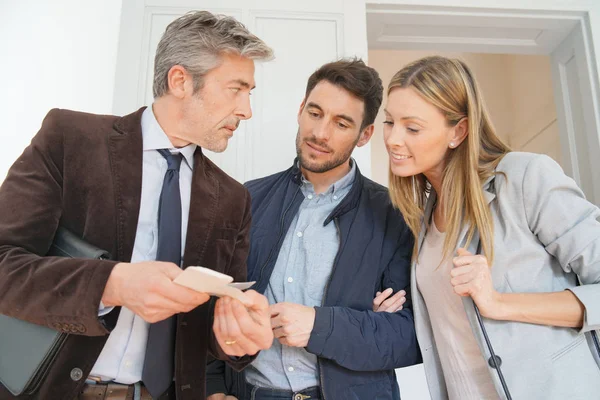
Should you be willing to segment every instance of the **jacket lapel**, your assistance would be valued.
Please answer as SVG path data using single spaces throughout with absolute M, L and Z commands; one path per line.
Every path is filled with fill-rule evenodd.
M 131 261 L 137 227 L 141 200 L 142 169 L 143 161 L 143 140 L 141 126 L 141 118 L 145 107 L 132 114 L 122 117 L 115 122 L 114 129 L 109 136 L 109 153 L 112 176 L 114 181 L 117 222 L 117 260 Z M 211 166 L 203 155 L 202 150 L 198 147 L 194 155 L 194 167 L 191 192 L 191 203 L 188 222 L 188 227 L 184 257 L 184 266 L 195 265 L 201 262 L 213 229 L 217 212 L 219 193 L 219 182 L 211 173 Z
M 421 226 L 418 242 L 417 254 L 419 254 L 422 246 L 423 241 L 432 218 L 433 208 L 437 198 L 437 194 L 433 191 L 431 191 L 426 204 L 424 212 L 424 217 Z M 488 206 L 496 197 L 494 184 L 495 180 L 494 181 L 495 176 L 491 176 L 483 183 L 484 198 Z M 466 224 L 462 229 L 458 237 L 457 248 L 463 246 L 469 229 L 470 225 Z M 472 254 L 476 251 L 479 238 L 477 231 L 468 249 Z
M 209 240 L 211 234 L 214 228 L 215 222 L 217 216 L 220 186 L 219 182 L 212 173 L 212 166 L 204 156 L 199 146 L 194 153 L 194 169 L 193 173 L 189 214 L 183 267 L 198 265 L 202 264 Z
M 484 345 L 486 339 L 484 336 L 482 328 L 484 321 L 480 322 L 475 311 L 475 304 L 473 300 L 470 296 L 461 297 L 465 312 L 475 338 L 479 347 L 481 353 L 487 360 L 490 355 L 487 348 Z M 496 197 L 494 183 L 495 176 L 488 178 L 483 185 L 484 197 L 488 206 L 491 202 Z M 473 254 L 477 253 L 479 242 L 479 232 L 476 231 L 472 240 L 467 250 Z M 462 237 L 459 242 L 460 244 L 465 238 L 468 227 L 463 230 Z
M 129 262 L 131 258 L 136 234 L 141 199 L 143 142 L 141 124 L 141 118 L 145 107 L 132 114 L 122 117 L 115 122 L 113 131 L 109 134 L 108 141 L 110 164 L 114 184 L 117 232 L 117 260 Z
M 416 276 L 417 260 L 422 247 L 423 241 L 430 223 L 434 206 L 436 199 L 436 194 L 433 190 L 430 194 L 425 207 L 423 219 L 418 240 L 417 257 L 414 258 L 411 270 L 411 287 L 413 299 L 413 310 L 415 317 L 415 327 L 419 339 L 419 343 L 426 365 L 431 364 L 426 369 L 428 372 L 428 378 L 433 382 L 440 382 L 439 386 L 441 391 L 436 398 L 446 398 L 445 389 L 439 356 L 435 348 L 433 331 L 425 302 L 418 288 Z M 487 350 L 482 347 L 483 340 L 482 336 L 482 332 L 479 327 L 472 300 L 469 296 L 461 299 L 473 332 L 476 338 L 482 354 L 487 354 Z M 488 206 L 495 197 L 495 191 L 493 185 L 493 181 L 494 177 L 490 177 L 483 185 L 485 201 Z M 470 252 L 475 253 L 479 239 L 477 231 L 468 249 Z M 464 226 L 461 232 L 457 243 L 462 244 L 470 226 Z
M 488 207 L 491 202 L 496 196 L 494 188 L 494 182 L 495 176 L 491 176 L 486 180 L 482 186 L 483 190 L 484 198 Z M 470 226 L 469 224 L 465 224 L 462 229 L 457 242 L 458 243 L 457 247 L 464 247 L 466 238 Z M 479 233 L 475 232 L 470 244 L 467 249 L 467 250 L 473 254 L 476 253 L 479 241 Z
M 432 217 L 433 209 L 437 198 L 437 194 L 432 190 L 429 195 L 425 206 L 424 215 L 423 219 L 421 223 L 421 228 L 419 234 L 418 242 L 417 255 L 420 254 L 420 251 Z

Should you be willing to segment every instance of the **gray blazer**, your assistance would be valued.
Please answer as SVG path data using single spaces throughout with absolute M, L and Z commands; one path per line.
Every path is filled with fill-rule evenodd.
M 497 172 L 504 172 L 484 183 L 484 191 L 494 219 L 494 236 L 495 258 L 491 271 L 495 289 L 500 292 L 554 292 L 567 289 L 572 291 L 586 307 L 583 329 L 562 328 L 515 322 L 498 321 L 482 318 L 496 355 L 501 358 L 501 369 L 513 399 L 582 399 L 600 398 L 600 358 L 590 332 L 600 329 L 600 223 L 596 220 L 600 215 L 598 208 L 584 199 L 583 193 L 552 159 L 546 156 L 528 153 L 511 152 L 498 165 Z M 416 263 L 413 263 L 411 284 L 416 331 L 423 358 L 426 376 L 431 396 L 435 400 L 448 398 L 445 382 L 426 305 L 416 283 Z M 490 355 L 477 319 L 471 298 L 466 296 L 462 302 L 483 357 L 488 362 Z M 490 366 L 490 373 L 501 399 L 506 397 L 495 369 Z M 435 197 L 433 192 L 426 205 L 424 221 L 430 221 Z M 418 242 L 420 250 L 428 223 L 424 223 Z M 466 239 L 467 228 L 463 228 L 458 244 Z M 478 237 L 471 244 L 469 250 L 474 253 L 478 243 Z M 577 287 L 578 278 L 582 285 Z

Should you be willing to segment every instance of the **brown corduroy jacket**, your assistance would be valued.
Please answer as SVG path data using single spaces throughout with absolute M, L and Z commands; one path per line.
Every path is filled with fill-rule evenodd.
M 108 277 L 117 261 L 130 262 L 133 249 L 140 205 L 142 174 L 141 110 L 124 117 L 94 115 L 66 110 L 53 110 L 48 113 L 39 132 L 13 165 L 0 189 L 0 313 L 65 332 L 70 335 L 41 386 L 33 395 L 19 395 L 19 399 L 72 400 L 78 393 L 96 361 L 118 317 L 119 307 L 103 318 L 98 318 L 98 308 Z M 250 198 L 243 186 L 227 175 L 203 155 L 199 147 L 194 156 L 194 168 L 184 266 L 200 265 L 231 275 L 238 281 L 245 281 L 250 221 Z M 249 356 L 233 361 L 219 347 L 212 332 L 213 302 L 177 316 L 176 359 L 176 390 L 178 400 L 205 399 L 205 370 L 207 353 L 226 361 L 238 370 L 250 362 Z M 45 257 L 58 226 L 63 226 L 92 244 L 110 252 L 115 261 Z M 14 398 L 0 383 L 0 399 Z

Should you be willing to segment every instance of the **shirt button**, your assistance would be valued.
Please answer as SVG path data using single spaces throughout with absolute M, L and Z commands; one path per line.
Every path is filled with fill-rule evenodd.
M 299 231 L 298 233 L 297 231 L 297 236 L 299 237 L 303 237 L 303 233 Z
M 291 372 L 295 371 L 294 370 L 294 368 L 290 366 L 289 368 L 288 366 L 288 371 Z
M 313 199 L 313 195 L 311 194 L 310 194 L 306 197 L 310 200 Z
M 293 278 L 292 277 L 288 277 L 287 280 L 287 282 L 292 283 L 293 282 Z
M 334 200 L 337 200 L 338 198 L 337 194 L 336 196 L 335 194 L 333 197 Z
M 131 367 L 132 363 L 131 361 L 126 361 L 125 364 L 126 367 L 129 368 Z

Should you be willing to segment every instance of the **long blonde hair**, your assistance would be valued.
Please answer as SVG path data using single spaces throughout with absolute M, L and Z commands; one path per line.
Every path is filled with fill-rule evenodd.
M 461 60 L 436 56 L 420 59 L 406 66 L 394 75 L 388 87 L 388 96 L 395 88 L 412 88 L 425 100 L 439 109 L 445 116 L 448 126 L 454 126 L 467 117 L 468 127 L 468 137 L 447 155 L 447 164 L 443 172 L 441 193 L 437 193 L 442 205 L 447 227 L 443 253 L 445 259 L 458 243 L 458 237 L 465 224 L 470 224 L 465 247 L 472 241 L 475 232 L 479 232 L 483 253 L 488 259 L 491 266 L 494 257 L 493 242 L 493 220 L 483 192 L 482 185 L 485 180 L 495 174 L 495 170 L 502 157 L 511 150 L 497 135 L 490 119 L 477 84 L 471 71 Z M 390 169 L 389 185 L 392 202 L 402 213 L 415 238 L 419 237 L 427 195 L 431 190 L 431 186 L 423 174 L 409 177 L 394 176 Z M 415 251 L 419 244 L 415 241 Z

